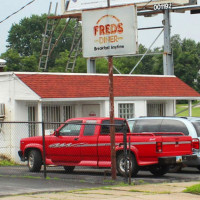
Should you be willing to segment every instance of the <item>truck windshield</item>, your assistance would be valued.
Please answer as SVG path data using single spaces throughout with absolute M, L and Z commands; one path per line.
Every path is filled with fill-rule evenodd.
M 196 122 L 192 122 L 192 123 L 194 126 L 196 130 L 198 138 L 199 136 L 200 138 L 200 121 L 194 121 Z

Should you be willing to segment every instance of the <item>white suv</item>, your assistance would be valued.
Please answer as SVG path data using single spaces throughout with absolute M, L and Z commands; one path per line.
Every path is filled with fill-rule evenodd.
M 141 117 L 137 118 L 133 118 L 128 120 L 129 128 L 130 126 L 130 131 L 134 133 L 151 132 L 181 132 L 192 137 L 193 138 L 198 138 L 200 141 L 200 117 Z M 197 167 L 200 171 L 200 150 L 194 150 L 194 154 L 198 155 L 197 156 L 197 159 L 185 162 L 183 163 L 187 166 L 192 167 Z M 181 169 L 182 166 L 180 167 L 176 169 Z M 178 170 L 173 170 L 176 171 Z

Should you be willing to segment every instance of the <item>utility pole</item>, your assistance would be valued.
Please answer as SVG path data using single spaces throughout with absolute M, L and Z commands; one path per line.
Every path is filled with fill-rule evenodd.
M 115 180 L 116 180 L 116 159 L 115 142 L 115 134 L 114 117 L 114 92 L 113 75 L 113 58 L 114 57 L 110 56 L 108 58 L 109 77 L 109 91 L 110 109 L 110 125 L 111 123 L 110 129 L 110 133 L 111 151 L 111 163 L 112 179 Z M 108 6 L 109 9 L 110 7 L 110 0 L 107 0 Z
M 164 10 L 164 17 L 163 21 L 164 29 L 164 46 L 163 63 L 163 74 L 166 75 L 174 75 L 174 73 L 173 58 L 171 44 L 170 40 L 171 32 L 170 15 L 169 9 L 165 9 L 167 10 Z

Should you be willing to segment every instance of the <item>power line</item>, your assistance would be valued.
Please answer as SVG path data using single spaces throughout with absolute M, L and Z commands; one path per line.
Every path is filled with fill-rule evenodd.
M 37 0 L 32 0 L 32 1 L 26 4 L 25 6 L 21 7 L 21 8 L 10 15 L 6 17 L 6 18 L 1 21 L 0 22 L 1 23 L 5 21 L 11 17 L 19 12 L 31 4 Z

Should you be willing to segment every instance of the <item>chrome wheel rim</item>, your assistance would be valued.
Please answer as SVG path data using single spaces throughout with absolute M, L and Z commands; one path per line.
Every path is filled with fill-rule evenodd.
M 29 156 L 28 164 L 30 168 L 32 168 L 34 164 L 34 157 L 31 153 Z
M 127 164 L 126 163 L 125 159 L 124 158 L 120 160 L 119 167 L 122 172 L 125 172 L 125 165 L 127 165 L 127 169 L 127 172 L 129 172 L 129 159 L 127 159 Z

